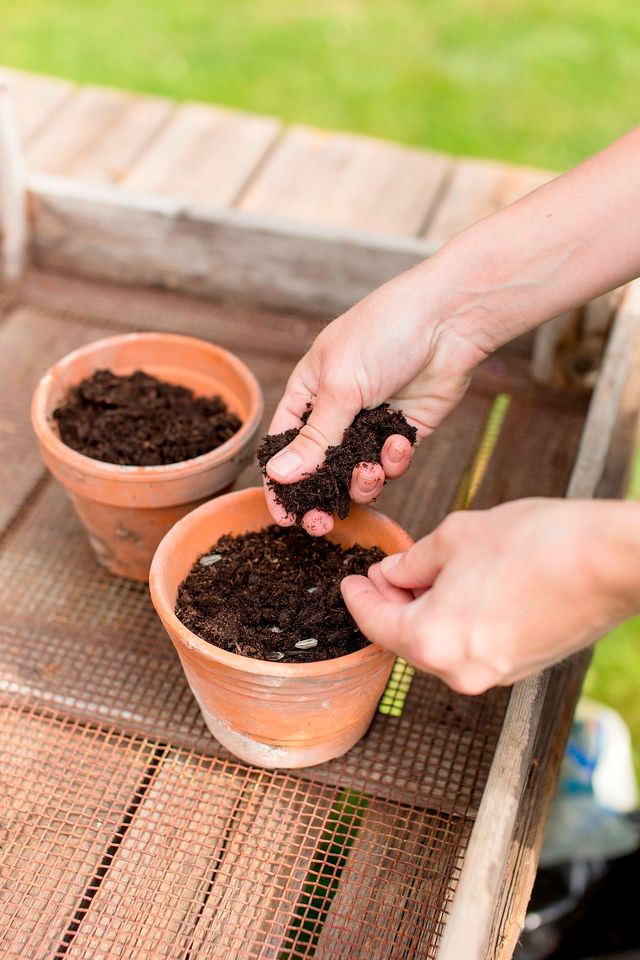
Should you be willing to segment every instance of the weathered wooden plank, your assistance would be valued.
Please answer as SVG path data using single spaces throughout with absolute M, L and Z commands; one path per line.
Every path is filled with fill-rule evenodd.
M 62 940 L 68 920 L 74 908 L 93 881 L 110 844 L 142 782 L 151 757 L 150 747 L 115 734 L 107 734 L 69 722 L 61 722 L 46 713 L 37 716 L 5 708 L 0 725 L 0 749 L 2 756 L 2 842 L 0 854 L 0 952 L 5 960 L 23 960 L 28 957 L 52 957 Z
M 189 946 L 213 876 L 219 867 L 246 780 L 236 768 L 210 761 L 200 762 L 192 756 L 170 754 L 162 763 L 162 767 L 142 800 L 109 868 L 65 955 L 72 960 L 89 957 L 94 959 L 145 960 L 150 957 L 182 957 Z
M 425 241 L 378 236 L 368 233 L 311 226 L 299 227 L 240 211 L 208 213 L 165 198 L 142 198 L 113 189 L 92 187 L 54 177 L 30 177 L 30 191 L 33 210 L 32 239 L 34 262 L 40 266 L 120 283 L 125 282 L 166 286 L 208 295 L 233 295 L 279 307 L 302 309 L 316 314 L 341 312 L 385 280 L 423 260 L 431 251 Z
M 121 179 L 131 164 L 168 118 L 172 110 L 172 103 L 166 99 L 136 95 L 106 88 L 88 86 L 80 89 L 64 103 L 53 123 L 47 125 L 28 146 L 26 156 L 28 168 L 32 172 L 60 175 L 94 183 L 111 183 Z
M 193 934 L 189 956 L 195 960 L 216 960 L 223 957 L 232 960 L 249 960 L 255 956 L 278 957 L 306 879 L 335 795 L 333 791 L 302 780 L 285 778 L 265 779 L 249 786 L 243 796 L 243 805 L 233 826 L 225 854 Z
M 243 113 L 198 103 L 189 103 L 179 107 L 165 126 L 134 163 L 121 181 L 121 185 L 127 190 L 173 197 L 200 204 L 208 208 L 230 206 L 243 188 L 267 151 L 281 132 L 281 123 L 273 118 Z
M 464 159 L 456 162 L 447 187 L 425 231 L 426 238 L 434 244 L 441 245 L 472 224 L 520 198 L 552 178 L 550 172 L 485 160 Z
M 20 138 L 23 146 L 29 143 L 43 128 L 47 123 L 53 120 L 67 99 L 70 98 L 75 88 L 71 82 L 58 78 L 29 73 L 0 65 L 0 82 L 5 83 L 10 91 L 14 100 L 15 112 Z
M 14 118 L 13 102 L 9 89 L 0 81 L 0 281 L 12 283 L 22 275 L 26 261 L 28 237 L 26 182 L 17 129 Z
M 445 920 L 446 912 L 471 826 L 471 821 L 444 818 L 428 813 L 374 801 L 367 806 L 339 882 L 338 889 L 322 928 L 314 956 L 318 960 L 394 960 L 400 948 L 405 955 L 417 959 L 430 957 Z
M 551 801 L 551 792 L 541 792 L 541 786 L 555 781 L 561 757 L 561 736 L 554 732 L 555 757 L 536 754 L 536 747 L 548 745 L 547 725 L 555 725 L 558 693 L 553 669 L 515 684 L 457 888 L 449 920 L 438 951 L 438 960 L 457 960 L 462 954 L 469 960 L 496 958 L 495 947 L 503 938 L 507 946 L 501 956 L 506 957 L 524 921 L 528 890 L 533 880 L 533 869 L 542 836 L 540 826 L 529 842 L 535 843 L 525 875 L 510 876 L 507 869 L 517 852 L 512 845 L 524 843 L 531 825 L 527 818 L 528 807 L 536 808 L 537 821 L 544 821 Z M 640 312 L 637 308 L 637 288 L 632 288 L 618 315 L 608 345 L 603 369 L 593 396 L 568 490 L 569 497 L 586 497 L 607 493 L 602 481 L 629 376 L 640 360 Z M 563 711 L 559 721 L 562 735 L 568 733 L 568 720 L 573 711 L 590 654 L 582 653 L 554 670 L 563 673 Z M 545 776 L 537 780 L 538 786 L 526 790 L 537 764 L 544 764 Z M 504 911 L 510 903 L 512 911 L 507 922 Z
M 239 208 L 255 213 L 280 217 L 305 222 L 394 234 L 415 234 L 419 232 L 442 189 L 451 161 L 443 155 L 359 136 L 295 127 L 286 134 L 240 199 Z
M 550 674 L 545 700 L 526 780 L 526 788 L 520 804 L 501 879 L 501 889 L 493 918 L 485 960 L 511 960 L 521 933 L 531 892 L 535 879 L 539 854 L 542 845 L 548 812 L 554 799 L 562 762 L 584 676 L 591 657 L 591 651 L 586 651 L 558 665 Z

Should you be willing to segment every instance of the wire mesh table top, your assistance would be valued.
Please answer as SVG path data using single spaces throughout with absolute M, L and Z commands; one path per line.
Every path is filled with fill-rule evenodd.
M 170 329 L 209 338 L 240 353 L 261 379 L 270 413 L 294 359 L 319 329 L 319 321 L 258 310 L 235 303 L 215 304 L 158 292 L 119 289 L 34 274 L 4 307 L 0 333 L 0 479 L 2 483 L 0 577 L 3 584 L 0 677 L 4 842 L 1 856 L 0 953 L 8 958 L 79 957 L 352 958 L 433 957 L 501 727 L 509 692 L 501 689 L 476 698 L 457 696 L 436 680 L 399 665 L 392 692 L 363 740 L 343 758 L 307 770 L 267 772 L 235 761 L 208 734 L 171 646 L 153 610 L 146 587 L 114 578 L 97 566 L 62 489 L 45 476 L 28 424 L 29 393 L 46 366 L 75 346 L 118 329 Z M 543 444 L 554 456 L 533 475 L 525 448 L 515 473 L 504 479 L 507 494 L 564 492 L 586 408 L 584 398 L 546 397 L 524 382 L 516 355 L 483 373 L 460 408 L 419 452 L 409 477 L 383 495 L 381 506 L 417 535 L 431 528 L 451 508 L 465 483 L 495 397 L 507 387 L 514 395 L 507 416 L 529 424 L 532 461 Z M 501 497 L 500 483 L 475 477 L 479 498 Z M 251 467 L 240 483 L 255 483 L 257 475 Z M 553 404 L 555 417 L 544 416 L 543 403 Z

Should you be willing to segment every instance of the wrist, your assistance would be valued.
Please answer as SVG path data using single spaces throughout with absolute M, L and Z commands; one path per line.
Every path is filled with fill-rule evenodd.
M 613 618 L 618 622 L 640 612 L 640 504 L 630 501 L 602 501 L 591 504 L 598 511 L 591 547 L 593 552 L 597 583 Z

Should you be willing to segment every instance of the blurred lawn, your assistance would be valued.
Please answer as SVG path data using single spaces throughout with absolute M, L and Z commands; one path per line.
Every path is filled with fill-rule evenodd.
M 638 122 L 638 65 L 640 61 L 640 2 L 634 0 L 449 0 L 443 4 L 424 0 L 242 0 L 126 0 L 4 0 L 0 21 L 0 61 L 19 67 L 186 99 L 197 98 L 278 115 L 288 120 L 365 132 L 456 153 L 500 158 L 559 169 L 575 163 Z M 631 726 L 640 760 L 640 619 L 622 627 L 598 646 L 587 688 L 591 695 L 619 708 Z M 640 499 L 640 482 L 635 481 L 635 495 Z

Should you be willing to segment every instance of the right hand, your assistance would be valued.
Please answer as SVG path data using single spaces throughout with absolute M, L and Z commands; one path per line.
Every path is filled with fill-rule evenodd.
M 462 334 L 448 316 L 435 282 L 431 285 L 429 261 L 382 286 L 327 326 L 292 372 L 268 432 L 277 433 L 301 426 L 301 417 L 311 402 L 312 413 L 296 438 L 265 465 L 270 478 L 281 483 L 292 483 L 315 471 L 322 464 L 327 447 L 340 444 L 344 432 L 362 408 L 372 408 L 386 401 L 403 412 L 407 420 L 417 428 L 419 441 L 431 433 L 464 396 L 474 368 L 487 354 L 470 336 Z M 350 491 L 353 500 L 363 504 L 377 497 L 385 481 L 405 473 L 411 458 L 411 443 L 403 437 L 395 434 L 383 444 L 380 464 L 360 464 L 353 472 Z M 317 536 L 328 532 L 333 526 L 332 516 L 311 509 L 302 520 L 306 531 Z M 273 518 L 282 525 L 292 525 L 296 519 L 284 511 L 267 485 L 266 496 Z

